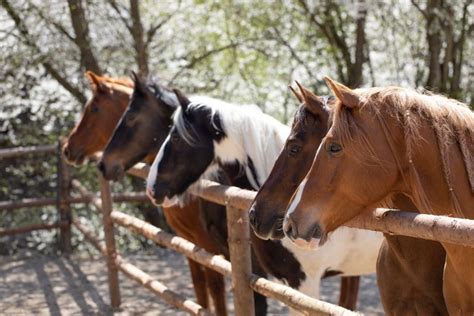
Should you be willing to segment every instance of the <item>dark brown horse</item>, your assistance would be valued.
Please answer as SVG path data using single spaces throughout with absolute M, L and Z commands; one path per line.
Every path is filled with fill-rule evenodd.
M 329 127 L 330 119 L 336 100 L 319 97 L 300 85 L 300 93 L 292 90 L 302 104 L 298 109 L 293 122 L 291 132 L 281 153 L 274 166 L 270 175 L 259 191 L 251 208 L 249 218 L 256 233 L 263 238 L 283 238 L 282 222 L 289 202 L 295 191 L 310 168 L 317 150 Z M 385 234 L 386 239 L 382 245 L 377 264 L 377 278 L 383 305 L 387 315 L 446 315 L 447 313 L 442 294 L 442 278 L 445 256 L 445 252 L 439 243 L 415 238 Z M 398 196 L 394 203 L 397 208 L 408 210 L 415 210 L 413 204 L 405 196 Z M 418 256 L 423 252 L 425 256 Z
M 409 89 L 396 87 L 384 87 L 353 90 L 328 78 L 327 83 L 337 98 L 330 129 L 321 144 L 310 169 L 290 202 L 284 225 L 285 234 L 295 237 L 325 241 L 328 234 L 352 218 L 365 211 L 369 211 L 388 202 L 399 193 L 409 196 L 419 212 L 440 215 L 452 215 L 470 219 L 474 218 L 474 121 L 474 114 L 465 104 L 439 95 L 419 93 Z M 445 243 L 441 243 L 447 252 L 443 278 L 443 292 L 449 313 L 453 315 L 474 315 L 474 272 L 473 268 L 474 248 Z
M 93 94 L 85 106 L 80 121 L 71 132 L 63 148 L 64 155 L 71 163 L 81 164 L 87 156 L 91 156 L 104 149 L 122 115 L 127 107 L 134 85 L 132 81 L 98 76 L 91 72 L 87 72 L 86 75 L 90 81 Z M 196 200 L 192 200 L 183 207 L 175 206 L 163 209 L 167 222 L 178 235 L 213 253 L 222 253 L 222 248 L 218 242 L 218 238 L 209 234 L 215 227 L 211 224 L 207 224 L 211 227 L 205 227 L 201 224 L 202 220 L 199 216 L 200 202 Z M 212 270 L 203 267 L 188 258 L 189 267 L 198 303 L 205 308 L 210 307 L 208 293 L 212 296 L 217 315 L 226 315 L 225 287 L 223 277 Z M 147 156 L 139 157 L 145 161 L 152 161 L 156 152 L 151 151 Z M 221 220 L 216 225 L 225 227 L 225 220 Z M 226 214 L 222 210 L 218 214 Z

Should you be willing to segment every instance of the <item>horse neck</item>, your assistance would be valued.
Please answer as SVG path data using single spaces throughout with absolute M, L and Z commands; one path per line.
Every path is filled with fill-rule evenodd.
M 462 153 L 456 140 L 451 140 L 447 143 L 441 139 L 438 131 L 434 130 L 430 121 L 420 117 L 419 135 L 407 135 L 405 126 L 399 126 L 398 130 L 403 136 L 404 149 L 400 151 L 404 157 L 397 157 L 402 162 L 404 177 L 407 181 L 406 193 L 410 196 L 418 209 L 424 213 L 433 213 L 439 215 L 446 215 L 451 214 L 460 217 L 474 218 L 474 210 L 469 209 L 474 203 L 474 196 L 471 191 Z

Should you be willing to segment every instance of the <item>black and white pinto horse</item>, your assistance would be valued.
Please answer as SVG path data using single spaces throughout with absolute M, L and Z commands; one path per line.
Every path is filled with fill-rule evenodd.
M 147 192 L 158 204 L 181 195 L 203 177 L 209 177 L 219 166 L 227 172 L 233 185 L 248 189 L 258 190 L 269 174 L 290 132 L 289 128 L 271 117 L 263 113 L 255 106 L 239 106 L 208 98 L 199 102 L 192 102 L 176 90 L 181 107 L 175 113 L 173 126 L 167 138 L 163 144 L 150 170 L 147 181 Z M 258 258 L 268 273 L 286 282 L 291 286 L 312 297 L 319 298 L 320 279 L 329 271 L 338 272 L 346 276 L 364 275 L 374 273 L 379 250 L 383 236 L 379 233 L 342 227 L 334 232 L 329 240 L 321 247 L 312 250 L 300 248 L 286 238 L 280 241 L 262 240 L 253 236 L 252 245 Z

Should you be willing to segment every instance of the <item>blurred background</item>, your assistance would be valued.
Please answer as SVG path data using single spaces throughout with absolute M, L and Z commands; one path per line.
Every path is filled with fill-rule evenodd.
M 73 127 L 90 92 L 84 72 L 91 69 L 94 73 L 117 77 L 127 77 L 133 69 L 144 77 L 153 76 L 190 94 L 205 94 L 236 103 L 253 103 L 288 124 L 297 105 L 286 87 L 294 80 L 298 80 L 320 94 L 329 93 L 322 80 L 326 74 L 352 87 L 396 85 L 429 90 L 447 95 L 474 106 L 474 6 L 471 0 L 381 0 L 367 1 L 263 0 L 259 1 L 203 0 L 164 1 L 138 0 L 0 0 L 0 147 L 54 144 Z M 0 160 L 0 201 L 15 200 L 27 197 L 54 197 L 56 188 L 56 158 L 52 156 Z M 31 234 L 0 238 L 0 254 L 11 254 L 23 249 L 34 249 L 47 253 L 55 252 L 55 231 L 38 231 Z M 0 212 L 0 227 L 18 226 L 42 220 L 55 219 L 57 212 L 53 206 L 40 213 L 32 209 L 18 212 Z M 74 175 L 97 192 L 97 177 L 92 165 L 73 169 Z M 121 232 L 119 244 L 132 250 L 150 246 L 147 242 Z M 128 178 L 114 186 L 115 191 L 143 189 L 143 183 Z M 150 205 L 136 205 L 132 206 L 132 213 L 141 214 Z M 74 236 L 75 249 L 87 246 Z M 76 212 L 91 215 L 79 206 Z M 100 225 L 100 218 L 92 218 L 95 224 Z

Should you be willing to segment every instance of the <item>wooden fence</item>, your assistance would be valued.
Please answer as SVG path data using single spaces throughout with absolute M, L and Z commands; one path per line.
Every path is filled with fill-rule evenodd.
M 118 271 L 120 271 L 172 305 L 194 315 L 207 315 L 211 312 L 170 289 L 121 257 L 115 248 L 114 225 L 120 226 L 153 241 L 158 244 L 179 252 L 199 263 L 231 278 L 233 286 L 235 314 L 245 316 L 254 314 L 253 290 L 269 297 L 277 299 L 294 309 L 309 315 L 351 315 L 355 313 L 338 306 L 312 298 L 284 285 L 259 277 L 251 273 L 250 250 L 250 235 L 247 210 L 257 193 L 230 186 L 225 186 L 209 181 L 202 181 L 199 187 L 193 193 L 207 200 L 226 206 L 228 222 L 230 257 L 230 262 L 221 257 L 212 254 L 184 239 L 170 234 L 139 219 L 118 211 L 113 211 L 113 201 L 141 200 L 145 198 L 143 194 L 111 195 L 109 183 L 99 175 L 101 190 L 100 197 L 90 193 L 78 180 L 68 180 L 78 197 L 71 197 L 66 190 L 57 194 L 63 206 L 75 203 L 89 203 L 102 213 L 105 242 L 99 241 L 93 232 L 83 223 L 85 219 L 71 218 L 69 209 L 57 208 L 60 214 L 58 222 L 53 228 L 71 224 L 107 259 L 110 300 L 113 307 L 119 307 L 121 302 Z M 349 222 L 347 226 L 470 246 L 474 246 L 474 220 L 420 214 L 388 209 L 377 209 L 371 214 L 364 214 Z M 43 199 L 11 202 L 0 202 L 0 209 L 13 209 L 17 207 L 27 207 L 41 205 L 52 205 L 54 201 Z M 143 164 L 139 164 L 128 172 L 132 175 L 146 178 L 148 167 Z M 18 155 L 39 151 L 31 148 L 31 151 L 17 150 Z M 45 147 L 50 152 L 56 150 Z M 10 152 L 6 157 L 13 157 Z

